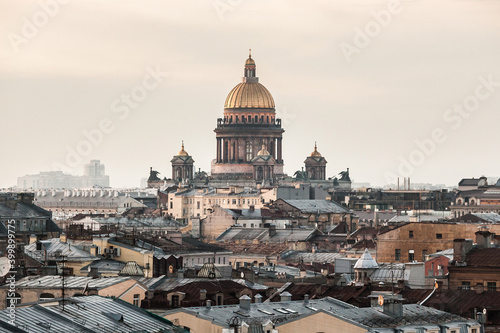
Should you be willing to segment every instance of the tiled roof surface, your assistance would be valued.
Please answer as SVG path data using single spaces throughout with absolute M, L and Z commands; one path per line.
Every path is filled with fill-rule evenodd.
M 483 249 L 473 249 L 469 252 L 468 252 L 466 256 L 466 260 L 467 266 L 484 267 L 491 267 L 500 268 L 500 248 L 485 248 Z

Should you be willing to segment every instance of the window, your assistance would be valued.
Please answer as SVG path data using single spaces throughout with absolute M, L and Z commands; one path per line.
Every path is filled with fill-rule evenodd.
M 409 250 L 408 255 L 408 260 L 409 262 L 413 262 L 415 260 L 414 255 L 414 250 Z
M 395 249 L 395 261 L 401 261 L 401 249 Z
M 197 201 L 197 209 L 200 209 L 200 201 Z
M 462 288 L 460 289 L 465 290 L 470 290 L 470 282 L 468 281 L 462 281 Z
M 134 294 L 133 299 L 133 305 L 135 306 L 139 306 L 140 296 L 140 294 Z
M 427 253 L 428 255 L 428 251 L 429 250 L 425 249 L 423 250 L 422 251 L 422 261 L 425 261 L 426 259 Z
M 246 161 L 250 161 L 252 158 L 252 143 L 250 142 L 246 142 Z
M 409 233 L 409 238 L 413 238 L 414 237 L 413 230 L 410 230 Z
M 496 291 L 496 282 L 487 282 L 487 290 L 490 291 Z
M 436 239 L 442 239 L 442 235 L 443 234 L 440 233 L 436 234 Z

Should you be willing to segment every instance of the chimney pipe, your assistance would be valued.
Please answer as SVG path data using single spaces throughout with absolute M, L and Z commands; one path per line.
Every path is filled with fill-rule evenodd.
M 251 299 L 249 296 L 245 295 L 244 295 L 239 298 L 240 302 L 240 309 L 244 311 L 249 311 L 250 309 Z
M 306 294 L 304 296 L 304 305 L 307 306 L 309 302 L 309 296 L 310 295 Z
M 292 297 L 292 295 L 288 292 L 286 291 L 280 294 L 281 300 L 281 302 L 290 302 Z
M 262 296 L 259 294 L 258 294 L 254 296 L 255 300 L 255 303 L 262 303 Z
M 209 309 L 211 309 L 211 300 L 207 300 L 206 303 L 206 307 Z

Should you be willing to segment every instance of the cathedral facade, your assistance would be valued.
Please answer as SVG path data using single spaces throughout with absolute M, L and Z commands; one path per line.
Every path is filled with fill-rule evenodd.
M 279 178 L 283 176 L 283 164 L 282 137 L 284 130 L 281 125 L 281 120 L 276 117 L 275 105 L 272 95 L 260 82 L 256 74 L 256 65 L 250 54 L 244 65 L 244 76 L 241 82 L 230 91 L 226 99 L 224 107 L 224 117 L 217 120 L 217 126 L 214 130 L 216 134 L 216 158 L 212 161 L 211 172 L 211 178 L 218 179 L 265 182 L 273 183 Z

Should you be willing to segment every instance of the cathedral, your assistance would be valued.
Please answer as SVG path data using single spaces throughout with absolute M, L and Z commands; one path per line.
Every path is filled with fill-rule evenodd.
M 172 171 L 172 181 L 178 184 L 186 184 L 190 183 L 218 185 L 237 184 L 246 186 L 259 184 L 266 185 L 291 184 L 297 181 L 304 182 L 330 184 L 335 187 L 350 188 L 351 183 L 348 170 L 341 173 L 341 179 L 334 177 L 327 180 L 326 175 L 326 160 L 319 152 L 315 143 L 314 150 L 304 161 L 305 170 L 295 172 L 294 176 L 290 177 L 284 174 L 284 167 L 282 143 L 284 130 L 280 120 L 276 116 L 275 103 L 271 94 L 259 81 L 256 71 L 256 64 L 250 53 L 244 67 L 242 81 L 233 88 L 227 96 L 224 105 L 223 117 L 217 119 L 217 125 L 214 131 L 216 135 L 216 153 L 211 165 L 211 171 L 210 175 L 200 170 L 195 173 L 193 158 L 185 151 L 183 143 L 180 152 L 171 159 Z M 150 169 L 151 174 L 147 185 L 157 186 L 168 179 L 160 180 L 157 176 L 157 172 Z
M 219 118 L 215 129 L 216 137 L 216 158 L 212 161 L 211 172 L 211 177 L 215 179 L 252 180 L 259 182 L 266 181 L 272 183 L 283 176 L 282 137 L 284 131 L 281 126 L 281 120 L 276 118 L 275 104 L 271 93 L 260 83 L 256 73 L 256 65 L 250 54 L 245 63 L 243 81 L 236 85 L 229 93 L 225 101 L 223 118 Z

